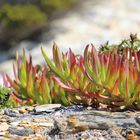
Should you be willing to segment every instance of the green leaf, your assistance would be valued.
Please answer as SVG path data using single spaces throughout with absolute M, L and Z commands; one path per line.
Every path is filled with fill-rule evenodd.
M 51 61 L 45 53 L 42 47 L 41 49 L 42 53 L 44 57 L 44 58 L 46 61 L 51 70 L 58 76 L 65 81 L 66 80 L 64 76 L 57 67 L 54 66 Z

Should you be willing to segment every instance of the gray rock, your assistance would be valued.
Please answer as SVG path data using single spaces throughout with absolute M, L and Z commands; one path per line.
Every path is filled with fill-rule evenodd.
M 9 109 L 4 109 L 4 114 L 10 117 L 22 117 L 23 115 L 15 112 Z
M 63 108 L 56 104 L 56 105 L 52 106 L 46 105 L 37 106 L 35 107 L 37 112 L 38 110 L 38 115 L 33 114 L 29 112 L 29 114 L 27 111 L 26 115 L 21 115 L 20 117 L 17 115 L 9 115 L 1 114 L 2 120 L 3 120 L 7 123 L 9 127 L 8 130 L 3 132 L 7 135 L 6 133 L 8 132 L 12 138 L 16 136 L 26 136 L 30 138 L 36 137 L 36 135 L 46 138 L 59 140 L 60 139 L 71 139 L 75 140 L 84 138 L 90 139 L 105 140 L 103 139 L 112 140 L 124 140 L 130 131 L 134 132 L 135 135 L 140 136 L 140 132 L 139 127 L 140 129 L 139 118 L 139 112 L 113 112 L 99 111 L 91 109 L 89 110 L 86 108 L 80 109 L 80 110 L 75 107 L 70 106 L 72 107 Z M 10 110 L 10 114 L 14 112 L 17 114 L 15 111 L 17 109 L 12 109 L 14 110 Z M 54 115 L 59 112 L 60 110 L 60 115 Z M 34 130 L 38 130 L 34 133 Z M 63 110 L 68 110 L 66 111 L 61 111 Z M 53 112 L 49 112 L 53 110 Z M 57 109 L 57 111 L 54 110 Z
M 135 118 L 136 122 L 140 125 L 140 115 Z
M 36 113 L 47 112 L 49 113 L 50 112 L 56 111 L 55 110 L 60 108 L 61 106 L 61 104 L 46 104 L 44 105 L 36 106 L 34 109 L 35 114 Z
M 35 133 L 34 132 L 33 130 L 29 128 L 19 127 L 10 127 L 8 130 L 10 134 L 14 135 L 23 136 L 28 136 Z
M 53 138 L 56 140 L 64 139 L 71 140 L 71 139 L 74 140 L 88 139 L 89 140 L 125 140 L 125 138 L 118 134 L 114 132 L 112 132 L 112 134 L 108 131 L 93 130 L 90 130 L 81 132 L 75 134 L 67 135 L 64 134 L 60 136 L 61 135 L 57 135 Z

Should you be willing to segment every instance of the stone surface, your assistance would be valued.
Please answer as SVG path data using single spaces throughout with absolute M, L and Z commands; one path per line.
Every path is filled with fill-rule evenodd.
M 47 104 L 43 105 L 37 106 L 34 108 L 34 112 L 36 113 L 45 112 L 52 112 L 56 110 L 61 107 L 61 104 Z
M 9 126 L 6 122 L 2 122 L 1 124 L 0 122 L 1 127 L 0 128 L 0 132 L 2 132 L 8 130 Z
M 36 114 L 34 112 L 34 108 L 41 106 L 30 107 L 33 109 L 30 111 L 28 111 L 24 114 L 18 111 L 20 108 L 12 109 L 7 109 L 7 111 L 0 115 L 0 126 L 5 126 L 0 128 L 0 139 L 30 139 L 42 139 L 54 140 L 65 139 L 69 140 L 73 139 L 74 140 L 81 139 L 86 140 L 84 139 L 111 140 L 125 140 L 127 137 L 127 140 L 133 138 L 133 140 L 139 140 L 140 136 L 140 126 L 139 122 L 140 114 L 139 112 L 133 112 L 129 111 L 123 112 L 109 112 L 96 110 L 91 107 L 87 108 L 80 105 L 76 106 L 64 107 L 60 107 L 56 110 L 52 112 L 47 112 L 41 111 Z M 57 104 L 55 105 L 49 105 L 50 109 L 51 108 L 58 106 Z M 43 105 L 41 108 L 47 109 L 46 108 L 47 105 Z M 21 107 L 22 109 L 26 108 L 28 107 Z
M 8 130 L 9 133 L 13 135 L 24 136 L 28 136 L 32 134 L 34 134 L 34 132 L 31 128 L 17 127 L 10 127 Z

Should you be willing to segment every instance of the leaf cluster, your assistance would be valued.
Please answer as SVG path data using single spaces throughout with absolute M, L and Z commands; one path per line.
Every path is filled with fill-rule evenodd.
M 7 75 L 3 75 L 4 83 L 8 87 L 8 83 L 13 90 L 14 91 L 10 93 L 14 100 L 20 104 L 26 104 L 30 105 L 34 104 L 55 103 L 61 103 L 64 105 L 77 104 L 81 103 L 85 105 L 93 105 L 97 106 L 104 105 L 109 110 L 120 110 L 124 109 L 133 108 L 139 110 L 140 108 L 140 50 L 138 49 L 139 45 L 139 39 L 131 35 L 130 40 L 122 41 L 121 49 L 119 45 L 113 48 L 109 46 L 109 50 L 97 51 L 92 43 L 87 45 L 84 52 L 84 55 L 77 55 L 70 49 L 66 52 L 61 52 L 54 42 L 53 49 L 53 63 L 46 54 L 43 48 L 41 48 L 42 54 L 47 63 L 46 67 L 37 66 L 33 66 L 31 55 L 28 63 L 24 50 L 22 59 L 17 55 L 17 67 L 17 73 L 14 65 L 13 67 L 14 74 L 15 76 L 15 80 L 13 80 Z

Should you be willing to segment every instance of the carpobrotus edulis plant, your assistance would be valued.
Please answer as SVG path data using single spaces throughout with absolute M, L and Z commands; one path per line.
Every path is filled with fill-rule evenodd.
M 93 105 L 100 106 L 100 104 L 106 105 L 106 109 L 112 110 L 119 110 L 131 108 L 138 110 L 140 109 L 140 50 L 138 49 L 140 46 L 140 41 L 136 35 L 130 35 L 130 39 L 122 41 L 119 45 L 111 45 L 107 44 L 102 47 L 98 52 L 92 43 L 87 45 L 84 52 L 84 55 L 80 55 L 76 54 L 70 49 L 65 53 L 61 53 L 59 49 L 54 42 L 53 49 L 53 63 L 46 54 L 42 47 L 41 49 L 42 53 L 46 61 L 47 66 L 43 68 L 40 66 L 33 67 L 31 57 L 29 63 L 26 60 L 24 52 L 23 55 L 23 61 L 22 65 L 18 58 L 18 76 L 16 76 L 14 82 L 8 75 L 4 76 L 4 81 L 9 83 L 10 87 L 13 87 L 13 92 L 11 92 L 11 96 L 16 96 L 15 101 L 18 97 L 25 105 L 26 103 L 31 104 L 37 103 L 41 104 L 48 103 L 63 103 L 63 105 L 77 104 L 81 103 L 85 105 Z M 15 66 L 14 69 L 15 72 Z

